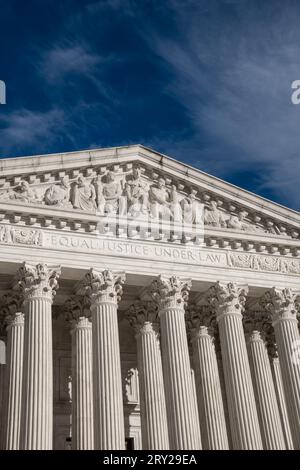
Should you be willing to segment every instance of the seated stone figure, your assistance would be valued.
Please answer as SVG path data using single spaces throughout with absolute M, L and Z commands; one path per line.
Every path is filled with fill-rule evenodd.
M 164 218 L 171 218 L 172 215 L 170 207 L 169 193 L 165 185 L 165 181 L 163 178 L 159 178 L 156 186 L 150 186 L 149 196 L 150 214 L 152 218 L 157 219 L 160 215 Z
M 56 184 L 51 185 L 46 191 L 44 196 L 44 200 L 46 205 L 51 205 L 59 207 L 65 207 L 72 208 L 72 205 L 70 201 L 70 185 L 69 181 L 67 177 L 62 177 L 60 182 Z
M 26 203 L 37 203 L 39 202 L 34 191 L 30 188 L 30 186 L 28 182 L 24 180 L 22 180 L 14 189 L 4 190 L 0 192 L 0 200 L 4 201 L 15 200 Z
M 204 221 L 205 225 L 208 225 L 214 227 L 226 227 L 226 220 L 222 211 L 218 209 L 217 202 L 212 200 L 209 204 L 209 208 L 205 208 L 204 215 Z
M 248 212 L 247 212 L 243 210 L 236 215 L 231 215 L 231 216 L 227 222 L 227 227 L 232 229 L 244 231 L 254 231 L 254 232 L 258 230 L 255 225 L 251 225 L 246 219 L 247 215 L 248 217 Z
M 76 183 L 74 188 L 73 199 L 73 204 L 74 208 L 79 209 L 86 211 L 96 211 L 96 193 L 95 188 L 91 182 L 81 176 L 79 176 Z

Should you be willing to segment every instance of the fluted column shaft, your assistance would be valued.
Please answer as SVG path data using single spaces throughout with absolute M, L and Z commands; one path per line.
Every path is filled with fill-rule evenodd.
M 286 401 L 294 448 L 300 450 L 300 337 L 299 333 L 295 301 L 296 297 L 291 289 L 280 289 L 274 288 L 265 293 L 261 301 L 262 306 L 271 314 L 275 335 L 282 378 Z
M 5 432 L 5 408 L 4 404 L 6 375 L 6 364 L 4 363 L 0 363 L 0 450 L 4 450 L 5 448 L 5 437 L 6 439 Z
M 149 302 L 147 303 L 137 303 L 131 306 L 127 314 L 127 318 L 134 329 L 137 345 L 137 352 L 140 394 L 141 418 L 142 444 L 144 450 L 160 450 L 169 449 L 169 443 L 164 386 L 161 355 L 159 339 L 159 329 L 157 313 L 157 309 L 153 308 L 153 303 Z
M 24 264 L 19 273 L 24 295 L 24 311 L 25 317 L 24 340 L 24 354 L 21 421 L 20 449 L 29 450 L 52 450 L 53 432 L 53 369 L 52 346 L 52 316 L 51 309 L 54 290 L 57 286 L 56 279 L 59 273 L 59 268 L 40 265 L 35 266 Z
M 281 319 L 273 324 L 275 332 L 276 341 L 278 349 L 278 353 L 284 388 L 289 419 L 295 449 L 300 449 L 300 352 L 300 339 L 297 321 L 296 319 Z
M 7 331 L 7 351 L 6 362 L 7 366 L 6 375 L 6 395 L 4 401 L 5 405 L 4 428 L 5 426 L 4 441 L 4 448 L 8 450 L 18 450 L 20 447 L 20 433 L 21 415 L 22 393 L 22 381 L 23 359 L 24 333 L 24 316 L 22 312 L 13 313 L 8 320 Z
M 94 449 L 94 430 L 93 407 L 92 352 L 92 325 L 88 318 L 81 316 L 78 320 L 73 322 L 72 329 L 72 421 L 72 448 L 79 450 L 90 450 Z
M 163 369 L 167 402 L 167 411 L 170 445 L 170 449 L 187 450 L 189 449 L 194 450 L 201 448 L 201 442 L 198 415 L 197 417 L 194 411 L 192 378 L 185 324 L 185 320 L 184 301 L 187 297 L 187 292 L 190 287 L 190 282 L 181 280 L 177 278 L 165 278 L 161 276 L 152 284 L 153 296 L 157 300 L 160 320 Z
M 84 285 L 91 302 L 92 322 L 93 368 L 94 423 L 94 433 L 95 449 L 108 450 L 121 450 L 125 448 L 122 382 L 121 374 L 120 351 L 117 312 L 118 300 L 121 294 L 121 285 L 125 279 L 124 274 L 113 273 L 109 271 L 99 272 L 95 270 L 91 270 L 84 279 Z
M 233 448 L 243 450 L 262 449 L 262 443 L 257 412 L 245 339 L 242 322 L 242 313 L 245 301 L 246 289 L 243 289 L 231 283 L 227 284 L 218 283 L 211 288 L 210 302 L 216 311 L 220 337 L 221 349 L 228 406 Z
M 113 450 L 124 449 L 125 443 L 122 390 L 119 342 L 117 315 L 117 306 L 115 303 L 103 302 L 99 302 L 92 307 L 93 341 L 94 398 L 95 408 L 95 445 L 96 449 L 108 449 Z
M 283 386 L 281 373 L 279 359 L 277 358 L 273 358 L 272 365 L 272 371 L 274 383 L 278 404 L 284 436 L 286 449 L 290 450 L 294 449 L 292 437 L 290 427 L 287 410 L 286 403 L 286 399 L 285 399 Z
M 254 331 L 249 338 L 249 353 L 254 385 L 254 389 L 256 393 L 259 414 L 261 425 L 262 438 L 264 449 L 271 450 L 282 450 L 286 448 L 281 424 L 279 411 L 276 396 L 268 353 L 265 344 L 258 331 Z
M 194 335 L 192 339 L 194 363 L 199 414 L 201 428 L 202 444 L 204 449 L 213 450 L 229 449 L 221 389 L 216 355 L 212 337 L 210 336 L 206 327 L 200 327 Z
M 161 357 L 159 344 L 157 334 L 154 330 L 151 324 L 147 324 L 136 336 L 137 343 L 138 365 L 140 387 L 142 436 L 143 449 L 152 450 L 168 449 L 169 445 L 165 399 Z

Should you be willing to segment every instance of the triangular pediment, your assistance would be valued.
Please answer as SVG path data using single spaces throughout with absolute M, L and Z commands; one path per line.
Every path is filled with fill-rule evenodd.
M 179 220 L 183 213 L 184 208 L 189 208 L 192 223 L 198 203 L 204 208 L 204 222 L 205 236 L 212 247 L 217 240 L 220 247 L 226 247 L 226 240 L 252 249 L 251 242 L 264 246 L 279 243 L 284 250 L 298 249 L 300 229 L 300 214 L 232 185 L 192 167 L 139 145 L 125 147 L 6 159 L 0 160 L 0 208 L 2 220 L 7 213 L 12 220 L 28 225 L 36 225 L 40 220 L 41 225 L 48 226 L 55 220 L 56 228 L 74 230 L 79 229 L 81 224 L 89 223 L 91 232 L 96 222 L 95 216 L 112 212 L 127 211 L 133 216 L 140 212 L 154 214 L 155 210 L 161 213 L 165 211 L 173 218 Z

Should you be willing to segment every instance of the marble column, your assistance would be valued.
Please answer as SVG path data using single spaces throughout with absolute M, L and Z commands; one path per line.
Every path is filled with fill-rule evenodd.
M 0 364 L 0 450 L 5 450 L 5 439 L 4 418 L 4 408 L 3 404 L 4 400 L 4 384 L 6 369 L 6 365 L 4 364 Z
M 9 450 L 18 450 L 20 447 L 20 434 L 21 412 L 22 390 L 23 351 L 24 341 L 24 315 L 21 311 L 21 297 L 17 294 L 7 294 L 3 300 L 4 306 L 3 312 L 5 315 L 5 321 L 7 333 L 6 370 L 6 384 L 4 402 L 3 424 L 4 426 L 4 439 L 3 448 Z
M 122 293 L 122 285 L 125 280 L 125 273 L 114 273 L 108 270 L 102 272 L 92 269 L 86 275 L 83 281 L 82 288 L 87 294 L 91 304 L 92 320 L 93 366 L 94 425 L 94 440 L 95 449 L 106 450 L 123 450 L 125 445 L 123 403 L 119 337 L 117 313 L 118 302 Z
M 157 303 L 161 329 L 161 341 L 164 381 L 167 403 L 167 411 L 170 446 L 171 449 L 183 450 L 195 450 L 201 448 L 201 442 L 198 416 L 194 413 L 193 394 L 193 389 L 191 373 L 191 368 L 185 324 L 185 305 L 191 285 L 191 281 L 178 278 L 177 276 L 169 277 L 159 276 L 157 280 L 154 280 L 151 286 L 151 290 L 153 298 Z
M 283 450 L 286 448 L 282 429 L 279 411 L 276 396 L 268 353 L 263 339 L 259 331 L 255 330 L 250 334 L 249 341 L 249 354 L 254 386 L 261 426 L 261 431 L 264 449 L 269 450 Z
M 203 449 L 212 450 L 221 450 L 229 448 L 220 381 L 217 361 L 214 343 L 214 340 L 207 327 L 203 325 L 202 321 L 201 308 L 189 309 L 187 317 L 187 323 L 193 351 L 193 361 L 195 373 L 196 386 L 199 416 Z
M 127 317 L 131 325 L 134 329 L 137 345 L 138 371 L 139 377 L 141 416 L 142 444 L 144 450 L 160 450 L 169 449 L 169 443 L 167 421 L 165 397 L 159 337 L 159 324 L 157 308 L 153 304 L 153 302 L 136 302 L 127 312 Z
M 233 448 L 243 450 L 262 449 L 262 443 L 250 369 L 242 321 L 242 315 L 246 298 L 247 289 L 240 287 L 233 283 L 222 283 L 218 282 L 208 291 L 208 301 L 216 313 L 220 337 L 221 349 L 228 406 Z
M 261 300 L 261 304 L 266 311 L 271 315 L 272 323 L 274 328 L 282 377 L 293 441 L 294 448 L 300 450 L 300 339 L 295 301 L 295 296 L 290 289 L 281 289 L 273 288 L 264 294 Z
M 65 303 L 66 319 L 70 322 L 72 339 L 72 449 L 77 450 L 93 450 L 94 448 L 93 388 L 92 363 L 92 324 L 90 320 L 91 311 L 88 304 L 85 303 L 83 298 L 74 296 Z
M 24 352 L 21 421 L 20 448 L 26 450 L 51 450 L 53 443 L 53 369 L 52 334 L 52 307 L 53 297 L 58 285 L 57 279 L 60 273 L 60 267 L 44 264 L 32 265 L 25 262 L 17 274 L 24 298 L 23 309 L 25 317 L 24 338 Z
M 285 445 L 287 450 L 292 450 L 294 449 L 290 426 L 289 422 L 287 409 L 282 380 L 280 365 L 278 357 L 274 357 L 271 362 L 272 366 L 272 372 L 275 389 L 281 421 L 285 441 Z

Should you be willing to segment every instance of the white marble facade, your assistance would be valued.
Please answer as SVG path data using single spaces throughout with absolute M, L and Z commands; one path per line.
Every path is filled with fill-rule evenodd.
M 184 450 L 217 449 L 300 449 L 300 339 L 299 335 L 300 265 L 300 214 L 259 197 L 142 146 L 125 147 L 0 160 L 0 449 L 180 449 Z

